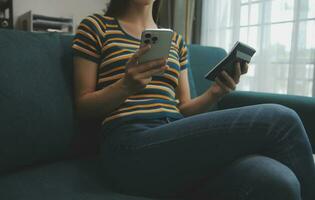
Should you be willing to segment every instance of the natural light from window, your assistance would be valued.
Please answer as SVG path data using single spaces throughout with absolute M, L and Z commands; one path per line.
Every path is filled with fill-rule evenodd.
M 202 45 L 219 46 L 229 50 L 237 40 L 247 43 L 257 49 L 257 53 L 253 59 L 250 69 L 247 75 L 243 77 L 238 89 L 245 90 L 289 94 L 309 96 L 315 96 L 314 66 L 315 62 L 315 0 L 223 0 L 219 1 L 211 0 L 204 0 L 202 31 Z M 216 22 L 217 19 L 220 23 Z

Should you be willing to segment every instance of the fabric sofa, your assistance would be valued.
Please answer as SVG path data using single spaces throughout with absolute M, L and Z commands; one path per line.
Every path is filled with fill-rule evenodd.
M 116 200 L 120 199 L 129 200 L 148 200 L 152 198 L 139 197 L 120 194 L 111 190 L 105 176 L 101 176 L 102 169 L 98 155 L 98 149 L 100 141 L 100 133 L 96 127 L 97 122 L 89 122 L 82 125 L 77 121 L 74 114 L 72 90 L 72 54 L 71 45 L 73 36 L 62 36 L 55 33 L 39 34 L 19 31 L 5 30 L 0 29 L 0 200 L 7 200 L 90 200 Z M 234 92 L 220 101 L 213 109 L 221 109 L 263 103 L 279 103 L 295 109 L 299 113 L 308 132 L 313 148 L 315 148 L 315 125 L 313 121 L 315 114 L 315 98 L 247 92 Z M 192 95 L 196 96 L 206 89 L 210 83 L 202 78 L 206 71 L 227 54 L 224 50 L 218 48 L 190 45 L 191 59 L 190 81 Z

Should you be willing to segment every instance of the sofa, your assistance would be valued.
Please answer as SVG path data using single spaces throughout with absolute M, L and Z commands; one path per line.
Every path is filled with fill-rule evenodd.
M 33 33 L 20 31 L 0 29 L 0 200 L 7 200 L 120 200 L 148 200 L 153 198 L 130 196 L 112 191 L 106 178 L 102 176 L 102 167 L 98 156 L 101 137 L 98 126 L 98 122 L 93 121 L 81 123 L 75 117 L 73 104 L 72 65 L 72 52 L 71 47 L 73 35 L 66 36 L 55 33 Z M 236 92 L 228 95 L 210 110 L 217 110 L 262 103 L 278 103 L 290 107 L 297 111 L 304 123 L 314 150 L 315 146 L 315 126 L 314 122 L 315 110 L 315 98 L 306 97 L 248 92 Z M 202 93 L 211 83 L 202 78 L 206 71 L 226 55 L 224 49 L 195 45 L 189 45 L 191 68 L 189 72 L 192 97 Z

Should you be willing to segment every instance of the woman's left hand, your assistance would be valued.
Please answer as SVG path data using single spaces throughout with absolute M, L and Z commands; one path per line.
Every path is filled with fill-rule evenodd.
M 241 66 L 240 62 L 237 62 L 235 65 L 235 72 L 234 77 L 231 77 L 226 71 L 222 71 L 218 77 L 216 77 L 215 82 L 211 87 L 210 90 L 211 93 L 218 98 L 222 98 L 225 95 L 235 90 L 237 85 L 240 81 L 240 77 L 242 74 L 246 74 L 248 70 L 248 64 L 246 63 L 244 63 L 244 67 L 243 65 L 241 70 Z

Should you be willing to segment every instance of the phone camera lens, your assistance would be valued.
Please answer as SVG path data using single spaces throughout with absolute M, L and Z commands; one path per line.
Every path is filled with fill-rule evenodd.
M 151 34 L 150 33 L 146 33 L 148 34 L 145 34 L 145 38 L 151 38 Z
M 150 40 L 148 39 L 147 39 L 143 42 L 146 44 L 150 44 Z
M 157 37 L 153 37 L 152 40 L 154 42 L 155 42 L 159 39 Z

